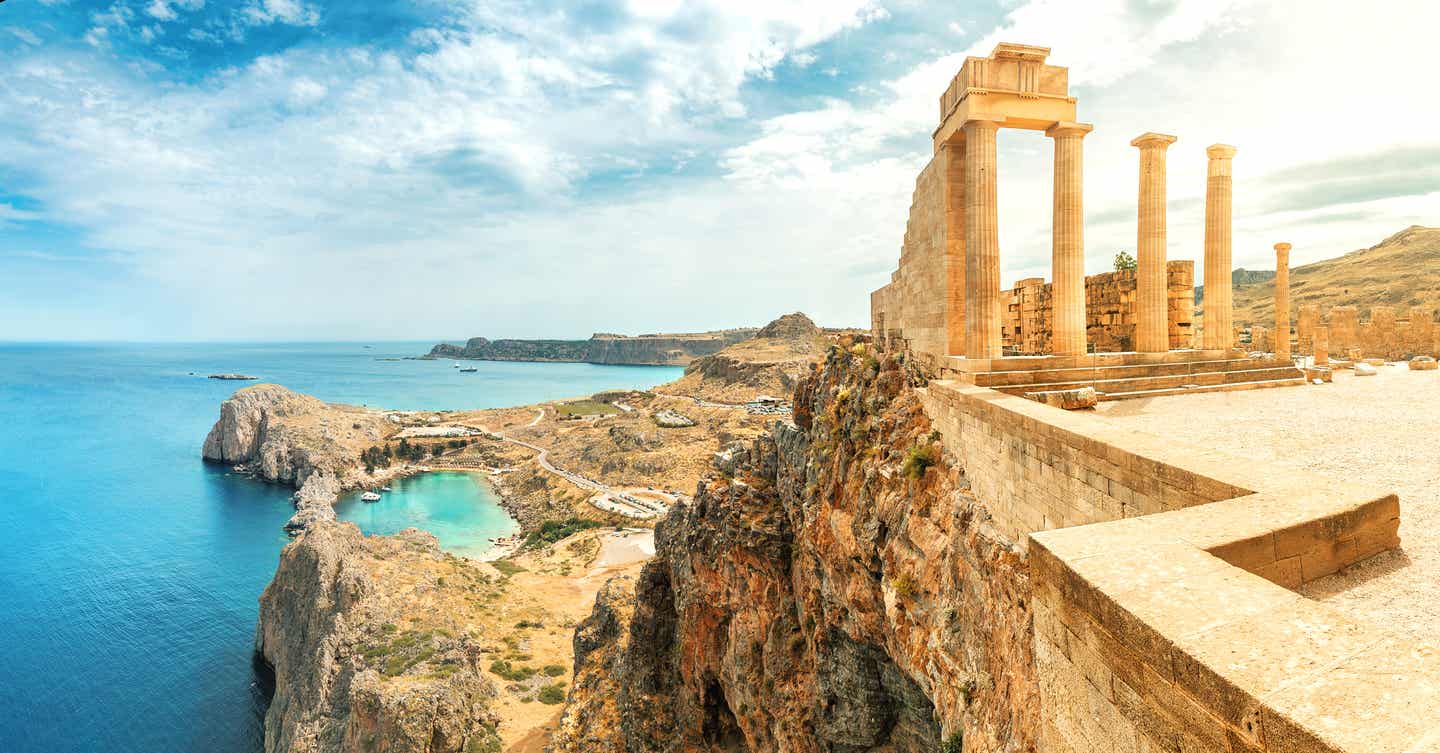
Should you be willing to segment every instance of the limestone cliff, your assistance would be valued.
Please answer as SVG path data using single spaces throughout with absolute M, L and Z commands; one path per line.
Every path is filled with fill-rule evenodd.
M 624 365 L 686 365 L 696 358 L 717 352 L 729 345 L 749 338 L 757 331 L 753 328 L 739 328 L 700 333 L 650 334 L 631 336 L 608 333 L 596 333 L 587 340 L 534 340 L 471 338 L 462 346 L 445 343 L 434 346 L 428 355 L 435 358 L 455 358 L 510 361 L 577 362 Z
M 318 520 L 334 520 L 331 505 L 342 489 L 360 480 L 357 459 L 361 450 L 394 432 L 395 428 L 381 413 L 358 407 L 327 403 L 274 384 L 262 384 L 240 389 L 222 403 L 219 418 L 204 441 L 202 455 L 205 459 L 245 466 L 266 480 L 295 487 L 296 515 L 286 527 L 296 531 Z
M 735 751 L 796 752 L 925 751 L 1014 751 L 1034 750 L 1037 690 L 1031 659 L 1027 568 L 1020 554 L 991 528 L 985 508 L 970 496 L 963 470 L 943 454 L 911 383 L 919 378 L 895 357 L 877 356 L 863 345 L 831 350 L 823 366 L 803 379 L 796 392 L 795 424 L 777 423 L 770 434 L 724 451 L 692 502 L 678 506 L 656 529 L 656 554 L 633 585 L 615 582 L 598 595 L 595 610 L 576 632 L 576 683 L 554 742 L 555 751 Z
M 497 692 L 480 667 L 485 645 L 449 615 L 464 614 L 447 604 L 446 580 L 465 584 L 486 582 L 476 565 L 442 554 L 433 536 L 411 529 L 391 537 L 364 537 L 353 525 L 322 521 L 284 549 L 276 575 L 261 597 L 255 649 L 275 671 L 275 692 L 265 719 L 265 753 L 347 753 L 365 751 L 414 751 L 420 753 L 498 752 L 501 748 L 491 707 Z

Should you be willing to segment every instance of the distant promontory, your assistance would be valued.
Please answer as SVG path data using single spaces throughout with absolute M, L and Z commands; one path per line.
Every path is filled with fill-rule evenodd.
M 713 354 L 730 345 L 753 337 L 758 332 L 757 328 L 737 328 L 699 333 L 666 333 L 631 336 L 607 333 L 596 333 L 586 340 L 539 340 L 470 338 L 463 346 L 445 343 L 435 345 L 426 357 L 506 361 L 567 362 L 625 365 L 668 365 L 683 366 L 700 357 Z

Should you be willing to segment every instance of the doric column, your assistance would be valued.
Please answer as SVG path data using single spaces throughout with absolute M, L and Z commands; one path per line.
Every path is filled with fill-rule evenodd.
M 1045 132 L 1054 139 L 1054 163 L 1052 243 L 1052 337 L 1051 352 L 1055 355 L 1082 355 L 1087 352 L 1086 335 L 1083 200 L 1083 137 L 1093 129 L 1092 125 L 1069 122 L 1057 122 Z
M 1175 136 L 1147 132 L 1130 142 L 1140 150 L 1139 195 L 1137 245 L 1137 296 L 1135 349 L 1140 352 L 1167 352 L 1169 348 L 1168 327 L 1168 301 L 1166 259 L 1166 149 L 1177 140 Z
M 1329 366 L 1329 327 L 1325 325 L 1315 327 L 1313 344 L 1314 352 L 1314 366 Z
M 1284 242 L 1273 245 L 1276 252 L 1275 305 L 1276 320 L 1275 325 L 1275 346 L 1274 351 L 1277 357 L 1289 357 L 1291 353 L 1290 342 L 1290 308 L 1288 259 L 1292 245 Z
M 946 317 L 947 355 L 960 356 L 965 355 L 967 334 L 966 321 L 966 260 L 964 231 L 966 210 L 964 196 L 965 167 L 963 142 L 953 141 L 943 144 L 938 154 L 943 161 L 945 218 Z
M 965 151 L 965 179 L 964 183 L 966 258 L 966 319 L 967 333 L 965 354 L 967 358 L 982 359 L 1001 357 L 1000 270 L 998 230 L 996 168 L 996 134 L 999 124 L 996 120 L 974 119 L 964 123 Z
M 1237 150 L 1233 146 L 1218 144 L 1206 148 L 1208 158 L 1204 244 L 1203 349 L 1226 349 L 1230 347 L 1233 322 L 1232 259 L 1232 198 L 1233 184 L 1232 159 Z

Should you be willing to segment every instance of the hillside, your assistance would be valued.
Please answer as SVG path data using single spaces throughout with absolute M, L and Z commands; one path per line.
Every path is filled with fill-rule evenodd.
M 821 360 L 831 339 L 804 314 L 797 312 L 783 316 L 767 325 L 749 339 L 733 344 L 714 354 L 698 359 L 689 365 L 682 379 L 656 388 L 656 392 L 722 403 L 743 403 L 762 395 L 789 398 L 800 377 L 815 363 Z
M 1402 310 L 1414 306 L 1440 307 L 1440 228 L 1412 226 L 1367 249 L 1357 250 L 1340 257 L 1291 268 L 1291 315 L 1303 304 L 1319 304 L 1324 310 L 1341 304 L 1359 307 L 1361 319 L 1368 318 L 1370 308 L 1377 305 L 1393 306 Z M 1268 324 L 1274 319 L 1274 292 L 1273 271 L 1258 280 L 1259 274 L 1251 272 L 1244 281 L 1238 279 L 1234 291 L 1235 323 L 1242 325 L 1255 321 Z

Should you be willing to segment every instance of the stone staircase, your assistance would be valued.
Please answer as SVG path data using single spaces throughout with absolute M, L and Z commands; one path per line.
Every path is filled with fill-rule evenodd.
M 1005 359 L 994 361 L 995 370 L 970 372 L 967 376 L 977 386 L 989 387 L 1008 394 L 1023 396 L 1027 393 L 1058 391 L 1093 387 L 1102 401 L 1206 392 L 1255 389 L 1305 385 L 1305 375 L 1287 358 L 1222 357 L 1202 359 L 1144 363 L 1132 363 L 1111 359 L 1094 359 L 1092 363 L 1049 367 L 1044 364 L 1033 364 L 1028 368 Z

